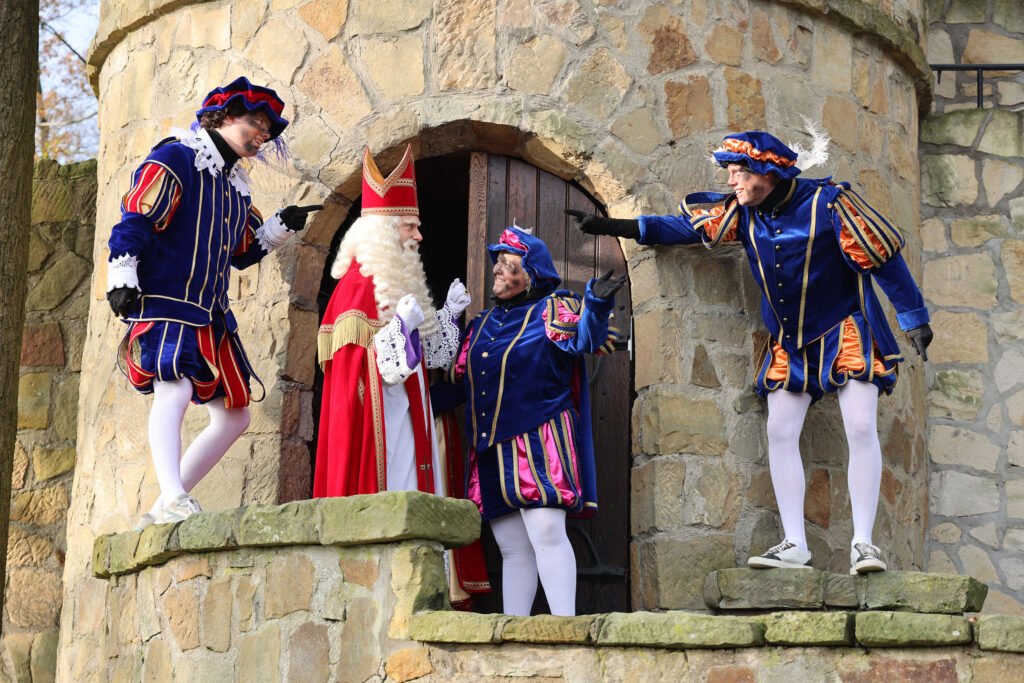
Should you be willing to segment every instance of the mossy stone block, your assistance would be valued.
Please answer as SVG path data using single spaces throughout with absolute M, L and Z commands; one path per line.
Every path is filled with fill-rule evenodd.
M 568 644 L 591 644 L 596 634 L 596 626 L 600 623 L 601 617 L 594 615 L 568 617 L 548 615 L 538 615 L 527 617 L 512 617 L 505 623 L 501 636 L 504 641 L 535 643 Z
M 317 500 L 293 502 L 275 506 L 251 506 L 242 513 L 237 539 L 240 546 L 267 546 L 309 544 L 319 544 L 317 529 Z
M 868 647 L 905 647 L 958 645 L 970 643 L 972 639 L 972 632 L 970 622 L 964 616 L 945 614 L 923 614 L 904 612 L 880 611 L 859 612 L 855 618 L 855 637 L 860 645 Z
M 182 522 L 178 529 L 178 541 L 182 550 L 196 551 L 220 549 L 228 549 L 237 547 L 237 533 L 241 514 L 239 509 L 206 512 L 195 514 Z
M 435 611 L 410 615 L 408 625 L 408 639 L 424 642 L 470 643 L 501 643 L 501 634 L 504 623 L 510 618 L 501 614 L 479 614 L 467 612 L 445 611 Z
M 599 629 L 597 644 L 603 645 L 663 647 L 673 649 L 702 648 L 727 648 L 760 646 L 764 644 L 764 625 L 758 620 L 753 618 L 724 616 L 711 616 L 686 612 L 636 612 L 632 613 L 613 613 L 606 616 Z
M 765 628 L 765 639 L 768 644 L 795 646 L 850 646 L 853 642 L 853 614 L 846 612 L 824 612 L 790 611 L 770 614 L 764 618 Z
M 976 640 L 980 649 L 1007 652 L 1024 653 L 1024 617 L 1009 615 L 985 615 L 979 616 L 974 626 Z

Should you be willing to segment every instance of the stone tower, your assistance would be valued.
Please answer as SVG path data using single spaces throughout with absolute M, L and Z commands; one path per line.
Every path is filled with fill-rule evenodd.
M 89 574 L 93 538 L 127 528 L 157 494 L 144 434 L 148 403 L 118 375 L 111 358 L 123 332 L 104 302 L 106 242 L 132 169 L 172 127 L 187 127 L 206 91 L 242 74 L 276 89 L 288 103 L 290 161 L 253 167 L 256 207 L 330 200 L 303 237 L 233 280 L 232 299 L 254 367 L 266 384 L 267 399 L 254 407 L 252 426 L 196 493 L 211 509 L 299 498 L 307 481 L 317 318 L 316 297 L 331 240 L 358 194 L 361 152 L 367 144 L 388 164 L 411 141 L 420 160 L 472 149 L 516 158 L 582 186 L 615 217 L 671 212 L 683 194 L 713 184 L 713 168 L 703 159 L 726 131 L 765 127 L 786 140 L 806 141 L 801 117 L 820 121 L 833 137 L 831 166 L 820 173 L 851 181 L 906 230 L 911 269 L 919 269 L 917 139 L 921 103 L 931 101 L 930 76 L 922 48 L 924 12 L 921 0 L 675 0 L 238 0 L 101 1 L 100 27 L 90 58 L 100 103 L 99 189 L 90 322 L 82 364 L 77 466 L 69 517 L 59 673 L 66 677 L 88 659 L 96 612 L 105 610 L 103 584 Z M 764 405 L 748 389 L 753 358 L 765 343 L 757 313 L 758 296 L 739 250 L 648 249 L 622 244 L 628 260 L 634 319 L 631 509 L 602 512 L 630 516 L 632 609 L 703 608 L 700 589 L 707 570 L 727 566 L 779 539 L 764 449 Z M 919 361 L 909 360 L 894 396 L 884 400 L 880 424 L 887 468 L 877 530 L 896 569 L 923 568 L 927 509 L 923 375 Z M 808 510 L 812 549 L 824 569 L 844 565 L 850 532 L 842 425 L 834 398 L 810 411 L 803 447 L 809 465 Z

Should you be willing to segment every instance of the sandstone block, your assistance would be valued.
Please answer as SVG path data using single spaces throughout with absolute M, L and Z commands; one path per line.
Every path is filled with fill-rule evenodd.
M 276 506 L 250 506 L 241 514 L 237 539 L 240 546 L 258 546 L 304 544 L 318 544 L 317 531 L 317 503 L 313 501 L 298 501 Z
M 712 126 L 714 119 L 714 109 L 711 105 L 710 85 L 707 76 L 693 75 L 682 81 L 669 81 L 665 83 L 665 109 L 668 119 L 669 126 L 674 138 L 679 139 L 707 129 Z
M 307 622 L 300 625 L 290 637 L 288 645 L 288 680 L 326 681 L 329 677 L 330 649 L 327 626 L 320 624 Z
M 54 544 L 49 538 L 28 532 L 19 528 L 12 526 L 9 533 L 7 555 L 7 568 L 18 566 L 41 566 L 50 558 L 54 556 L 55 550 Z
M 20 365 L 24 367 L 49 366 L 63 366 L 65 362 L 64 347 L 63 339 L 59 324 L 54 321 L 40 324 L 25 324 L 23 333 Z
M 385 662 L 385 671 L 389 679 L 402 683 L 426 676 L 434 672 L 434 667 L 430 660 L 428 647 L 412 647 L 399 650 L 391 654 Z
M 942 614 L 919 614 L 900 612 L 879 612 L 859 612 L 855 618 L 855 632 L 857 643 L 867 647 L 908 647 L 953 645 L 970 643 L 972 638 L 971 627 L 967 619 L 962 616 Z
M 921 142 L 937 145 L 953 145 L 963 147 L 971 147 L 982 125 L 988 116 L 988 112 L 976 109 L 971 109 L 924 117 L 920 131 Z
M 570 617 L 563 617 L 548 615 L 538 615 L 527 617 L 512 617 L 504 624 L 501 634 L 502 641 L 534 643 L 588 644 L 592 642 L 601 618 L 593 615 Z
M 1006 482 L 1005 486 L 1007 501 L 1007 515 L 1012 518 L 1019 519 L 1024 518 L 1024 479 L 1014 479 Z
M 178 527 L 178 540 L 181 549 L 187 551 L 196 551 L 233 548 L 237 546 L 236 534 L 240 523 L 240 509 L 204 512 L 193 515 L 181 523 Z
M 171 647 L 165 640 L 154 639 L 146 645 L 142 672 L 143 680 L 155 683 L 169 683 L 174 680 L 173 667 L 171 660 Z
M 976 640 L 979 648 L 983 650 L 1024 653 L 1024 617 L 1008 615 L 985 615 L 979 616 L 974 626 Z
M 811 69 L 812 82 L 823 91 L 848 92 L 852 86 L 852 75 L 853 54 L 850 33 L 820 22 L 814 26 L 813 61 Z
M 496 0 L 444 0 L 434 9 L 431 35 L 432 47 L 431 58 L 435 68 L 435 81 L 441 90 L 478 89 L 487 88 L 495 83 L 497 67 Z
M 200 621 L 199 608 L 199 600 L 194 584 L 185 583 L 171 587 L 161 598 L 164 613 L 167 619 L 172 634 L 179 649 L 184 651 L 199 647 L 200 643 L 199 625 Z
M 59 572 L 35 569 L 13 569 L 8 572 L 6 598 L 4 607 L 11 624 L 17 627 L 34 630 L 52 629 L 57 626 L 62 604 L 62 586 Z
M 42 276 L 29 290 L 26 302 L 26 311 L 50 311 L 55 309 L 63 303 L 76 289 L 91 269 L 89 262 L 73 253 L 66 253 L 57 258 L 45 271 Z
M 683 612 L 654 613 L 650 612 L 610 613 L 601 624 L 597 638 L 597 645 L 638 646 L 666 647 L 670 649 L 754 647 L 764 645 L 764 625 L 755 619 L 739 617 L 709 616 Z
M 538 94 L 548 94 L 568 55 L 568 51 L 564 44 L 552 35 L 542 35 L 515 48 L 507 65 L 505 76 L 510 88 L 515 90 Z
M 948 370 L 936 372 L 934 384 L 928 395 L 930 414 L 934 416 L 949 417 L 954 419 L 971 420 L 976 417 L 982 406 L 983 382 L 979 372 L 972 371 Z
M 1004 395 L 1024 382 L 1024 351 L 1016 348 L 1011 348 L 1003 352 L 995 366 L 994 371 L 997 389 Z
M 188 581 L 197 577 L 208 577 L 212 576 L 212 571 L 208 555 L 202 554 L 185 554 L 171 563 L 167 567 L 169 575 L 175 583 L 180 583 Z
M 946 522 L 936 526 L 931 529 L 930 535 L 932 539 L 940 543 L 947 544 L 951 544 L 958 543 L 963 535 L 961 531 L 954 523 Z
M 897 610 L 924 613 L 958 614 L 981 611 L 988 589 L 985 584 L 970 576 L 964 576 L 914 572 L 888 571 L 868 574 L 863 591 L 863 606 L 870 610 Z
M 929 451 L 932 462 L 943 465 L 960 465 L 980 470 L 994 472 L 1001 448 L 980 433 L 947 425 L 936 425 L 932 427 L 928 442 L 930 446 Z
M 11 662 L 13 679 L 17 683 L 28 682 L 32 681 L 30 665 L 30 661 L 33 633 L 9 633 L 4 635 L 3 642 L 4 648 L 7 652 Z M 6 679 L 4 683 L 9 683 L 10 679 Z
M 726 67 L 725 72 L 727 102 L 726 113 L 729 130 L 741 130 L 762 129 L 766 127 L 766 108 L 761 81 L 752 75 L 731 67 Z
M 845 612 L 807 612 L 794 611 L 769 614 L 765 618 L 765 640 L 768 644 L 794 646 L 847 646 L 853 643 L 854 614 Z
M 15 495 L 11 504 L 10 519 L 13 521 L 43 525 L 53 524 L 64 520 L 68 506 L 68 497 L 65 485 L 58 484 L 47 488 L 33 490 Z
M 340 658 L 335 672 L 336 680 L 355 683 L 372 679 L 380 669 L 383 662 L 378 616 L 380 611 L 377 601 L 372 597 L 359 597 L 350 600 L 346 610 L 346 620 L 343 626 L 339 644 L 341 649 L 348 656 Z
M 1024 243 L 1019 240 L 1004 240 L 1001 255 L 1012 299 L 1018 303 L 1024 302 L 1024 273 L 1017 269 L 1024 268 Z
M 975 476 L 954 471 L 943 471 L 931 474 L 929 488 L 931 495 L 931 510 L 933 514 L 954 517 L 996 512 L 999 508 L 999 494 L 997 482 L 985 477 Z
M 623 141 L 628 148 L 637 154 L 648 155 L 658 148 L 663 141 L 663 137 L 659 129 L 652 110 L 645 107 L 630 112 L 618 118 L 611 126 L 611 132 Z
M 1007 163 L 997 159 L 985 159 L 983 162 L 982 179 L 988 206 L 993 208 L 1005 197 L 1015 190 L 1024 178 L 1024 168 L 1014 164 Z
M 265 22 L 248 46 L 247 55 L 254 63 L 260 64 L 277 80 L 283 83 L 291 83 L 296 71 L 302 63 L 309 49 L 309 44 L 301 31 L 287 19 L 278 18 L 277 20 Z
M 380 95 L 386 100 L 395 100 L 420 94 L 424 89 L 423 47 L 421 38 L 415 35 L 402 35 L 370 39 L 361 45 L 360 53 L 363 63 Z
M 935 335 L 935 341 L 928 347 L 929 359 L 936 363 L 950 362 L 973 363 L 989 363 L 988 342 L 988 323 L 977 313 L 958 313 L 946 311 L 937 311 L 933 314 L 931 325 Z
M 857 609 L 861 607 L 859 592 L 860 583 L 858 579 L 848 574 L 826 573 L 824 581 L 824 602 L 827 607 L 834 608 L 853 608 Z
M 564 95 L 567 101 L 599 120 L 607 119 L 617 109 L 632 81 L 627 72 L 609 50 L 601 48 L 590 57 L 569 79 Z
M 297 86 L 312 99 L 320 104 L 326 119 L 342 130 L 351 129 L 364 117 L 372 113 L 372 108 L 358 77 L 348 64 L 340 49 L 336 45 L 332 45 L 309 65 Z
M 343 556 L 339 559 L 339 566 L 341 570 L 343 580 L 347 583 L 351 583 L 372 589 L 379 575 L 379 561 L 375 558 L 371 559 L 351 558 Z
M 75 466 L 76 456 L 76 450 L 73 446 L 64 448 L 39 448 L 32 451 L 33 472 L 37 482 L 53 478 L 72 470 Z
M 46 372 L 31 373 L 23 374 L 19 377 L 17 429 L 46 429 L 49 424 L 49 416 L 51 389 L 53 374 Z
M 667 455 L 678 453 L 687 453 L 703 455 L 722 455 L 728 447 L 724 437 L 724 418 L 716 402 L 712 399 L 693 398 L 683 393 L 658 388 L 647 393 L 642 399 L 640 414 L 640 440 L 642 449 L 645 453 Z
M 259 631 L 242 637 L 238 646 L 238 681 L 259 681 L 267 683 L 277 683 L 280 679 L 279 675 L 281 650 L 280 633 L 280 626 L 276 623 L 268 623 Z
M 740 473 L 721 459 L 691 462 L 687 470 L 684 486 L 682 513 L 684 524 L 703 525 L 713 528 L 729 530 L 734 528 L 739 514 L 742 499 L 740 493 Z
M 138 566 L 146 566 L 160 564 L 180 554 L 181 550 L 178 539 L 175 534 L 176 524 L 153 524 L 143 530 L 139 536 L 137 546 L 134 553 L 132 570 Z
M 323 499 L 318 504 L 319 542 L 325 545 L 352 545 L 370 542 L 387 542 L 410 539 L 424 539 L 437 541 L 449 547 L 466 545 L 479 537 L 480 519 L 475 505 L 469 501 L 449 499 L 413 491 Z
M 314 0 L 299 8 L 298 13 L 299 17 L 310 26 L 316 30 L 329 42 L 339 35 L 347 19 L 348 0 Z
M 706 536 L 683 541 L 656 537 L 651 540 L 634 545 L 631 561 L 633 577 L 639 577 L 633 587 L 633 609 L 704 609 L 706 605 L 702 597 L 702 590 L 708 573 L 715 570 L 734 566 L 735 559 L 732 534 L 724 535 Z
M 1018 40 L 1013 37 L 973 27 L 968 34 L 962 58 L 964 63 L 978 64 L 1009 63 L 1019 63 L 1024 61 L 1024 45 Z M 982 13 L 979 23 L 984 21 L 984 13 Z
M 202 620 L 203 646 L 215 652 L 227 652 L 231 645 L 231 625 L 233 606 L 233 598 L 230 576 L 210 581 L 203 601 Z
M 926 154 L 921 158 L 921 177 L 922 199 L 925 204 L 938 207 L 950 207 L 974 204 L 978 196 L 978 183 L 975 173 L 975 164 L 973 159 L 965 155 L 948 155 Z
M 1001 238 L 1007 236 L 1007 229 L 1003 226 L 1001 216 L 976 216 L 974 217 L 954 220 L 951 224 L 950 236 L 955 245 L 967 247 L 977 247 L 992 239 Z
M 52 683 L 56 678 L 57 653 L 59 632 L 56 628 L 36 635 L 32 647 L 30 662 L 31 682 L 36 683 Z
M 680 459 L 656 458 L 633 469 L 631 478 L 632 494 L 630 498 L 632 510 L 630 517 L 633 535 L 637 535 L 649 531 L 664 531 L 677 529 L 681 525 L 685 474 L 685 463 Z
M 430 15 L 432 3 L 428 0 L 350 0 L 349 17 L 350 15 L 349 31 L 353 34 L 391 33 L 417 27 Z
M 688 38 L 686 28 L 682 21 L 665 7 L 660 5 L 654 5 L 647 8 L 638 28 L 649 50 L 647 69 L 649 74 L 654 75 L 676 70 L 697 61 L 697 56 Z
M 20 440 L 15 443 L 12 468 L 12 480 L 11 487 L 13 491 L 17 491 L 23 488 L 28 467 L 29 459 Z
M 108 578 L 110 575 L 109 560 L 111 535 L 100 535 L 94 540 L 91 566 L 93 574 L 96 578 Z
M 800 570 L 775 569 L 757 570 L 745 568 L 728 568 L 709 573 L 704 589 L 705 603 L 713 609 L 816 609 L 822 607 L 824 600 L 824 573 L 814 569 Z
M 1022 113 L 997 109 L 991 112 L 992 116 L 978 145 L 978 151 L 998 156 L 1016 159 L 1024 155 L 1024 141 L 1022 141 L 1020 132 L 1021 128 Z M 1024 50 L 1024 42 L 1016 41 L 1020 45 Z
M 393 609 L 388 632 L 391 637 L 398 638 L 403 637 L 411 615 L 424 611 L 444 609 L 448 607 L 448 594 L 443 555 L 435 547 L 410 543 L 406 543 L 394 551 L 391 557 L 391 588 L 397 598 L 397 603 Z
M 282 617 L 296 611 L 309 610 L 313 591 L 314 568 L 309 559 L 303 555 L 284 552 L 273 559 L 267 567 L 267 578 L 264 608 L 264 617 L 269 620 Z
M 501 643 L 501 634 L 504 624 L 511 618 L 502 614 L 481 614 L 466 612 L 444 611 L 433 611 L 410 615 L 408 623 L 408 639 L 424 642 L 471 643 Z

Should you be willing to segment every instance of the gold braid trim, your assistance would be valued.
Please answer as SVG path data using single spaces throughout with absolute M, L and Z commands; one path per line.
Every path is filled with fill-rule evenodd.
M 362 311 L 352 310 L 344 313 L 332 324 L 325 324 L 320 327 L 317 340 L 318 361 L 321 367 L 342 347 L 351 344 L 367 348 L 371 347 L 375 333 L 386 324 L 382 321 L 371 320 Z

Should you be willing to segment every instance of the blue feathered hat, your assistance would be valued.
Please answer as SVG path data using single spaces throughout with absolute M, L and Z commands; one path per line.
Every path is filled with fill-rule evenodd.
M 713 152 L 714 160 L 722 167 L 736 163 L 745 165 L 753 172 L 762 175 L 774 173 L 783 179 L 792 179 L 801 173 L 801 169 L 796 166 L 798 153 L 770 134 L 760 131 L 748 131 L 727 135 L 723 140 L 722 146 Z
M 522 267 L 530 277 L 531 289 L 541 292 L 554 291 L 562 282 L 556 270 L 549 250 L 541 239 L 516 226 L 510 226 L 503 231 L 497 244 L 488 245 L 488 251 L 492 264 L 496 262 L 499 254 L 503 252 L 520 255 L 522 259 Z
M 270 139 L 276 139 L 290 123 L 281 116 L 285 103 L 274 90 L 266 87 L 254 85 L 245 77 L 240 77 L 225 86 L 216 88 L 204 98 L 202 106 L 196 113 L 197 121 L 203 114 L 222 110 L 232 102 L 237 102 L 243 105 L 248 112 L 263 112 L 270 121 Z

